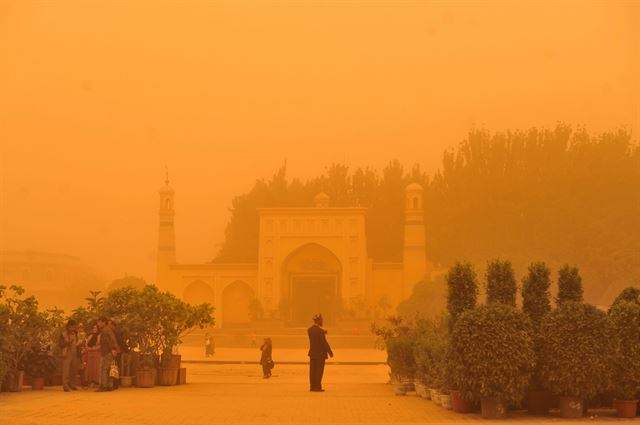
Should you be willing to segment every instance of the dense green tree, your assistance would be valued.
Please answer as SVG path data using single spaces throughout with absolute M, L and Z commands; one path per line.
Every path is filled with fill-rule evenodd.
M 476 274 L 472 264 L 467 262 L 457 262 L 448 272 L 446 276 L 447 288 L 447 307 L 451 328 L 462 313 L 467 310 L 474 308 L 476 305 L 478 293 L 478 286 L 476 278 Z
M 516 307 L 516 298 L 517 286 L 511 261 L 495 259 L 490 261 L 487 266 L 486 277 L 486 285 L 487 303 L 500 303 Z
M 565 265 L 558 271 L 558 290 L 557 303 L 560 305 L 566 302 L 583 302 L 583 291 L 582 280 L 578 268 L 567 265 Z
M 523 310 L 530 318 L 534 326 L 537 327 L 551 310 L 549 286 L 550 288 L 550 271 L 547 267 L 544 262 L 535 262 L 530 265 L 528 269 L 528 273 L 523 279 L 522 291 L 523 305 Z
M 417 181 L 425 187 L 425 225 L 429 260 L 437 266 L 448 267 L 461 257 L 478 264 L 497 257 L 510 257 L 515 270 L 525 270 L 532 258 L 541 258 L 552 268 L 558 268 L 565 262 L 579 264 L 586 283 L 585 297 L 592 302 L 608 305 L 629 281 L 640 277 L 640 263 L 636 260 L 640 247 L 640 228 L 637 224 L 640 207 L 640 149 L 626 129 L 591 135 L 584 129 L 558 125 L 554 128 L 492 133 L 481 129 L 473 129 L 460 144 L 444 153 L 441 166 L 429 180 L 419 168 L 406 170 L 395 160 L 382 170 L 362 169 L 353 170 L 338 164 L 328 167 L 321 176 L 307 181 L 287 179 L 285 165 L 270 179 L 257 181 L 251 191 L 234 198 L 224 243 L 215 261 L 253 262 L 257 260 L 258 240 L 258 207 L 281 207 L 312 206 L 314 196 L 321 190 L 329 194 L 335 206 L 358 205 L 367 207 L 368 253 L 377 261 L 400 261 L 402 257 L 403 229 L 403 189 L 410 181 Z

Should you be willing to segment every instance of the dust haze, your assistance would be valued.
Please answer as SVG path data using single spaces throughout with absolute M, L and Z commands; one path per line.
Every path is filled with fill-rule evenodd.
M 529 2 L 523 6 L 475 7 L 437 4 L 366 2 L 344 4 L 312 2 L 191 2 L 186 5 L 163 1 L 154 6 L 92 1 L 88 2 L 4 2 L 0 10 L 0 250 L 50 252 L 78 257 L 106 282 L 129 273 L 155 283 L 158 228 L 158 193 L 168 168 L 172 187 L 176 190 L 175 232 L 178 262 L 201 263 L 214 260 L 224 242 L 233 199 L 251 190 L 257 179 L 268 179 L 285 164 L 289 178 L 310 181 L 333 164 L 380 171 L 395 159 L 408 171 L 417 163 L 429 178 L 441 168 L 444 150 L 458 146 L 473 127 L 497 131 L 555 127 L 558 121 L 599 133 L 627 128 L 634 138 L 640 123 L 640 7 L 632 2 L 549 3 Z

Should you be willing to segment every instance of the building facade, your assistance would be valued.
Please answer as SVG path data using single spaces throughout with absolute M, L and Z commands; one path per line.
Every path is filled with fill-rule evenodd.
M 170 291 L 191 303 L 209 302 L 215 307 L 217 327 L 247 326 L 253 311 L 258 308 L 292 326 L 306 325 L 314 313 L 322 312 L 329 325 L 335 325 L 347 310 L 384 304 L 392 307 L 411 294 L 413 286 L 426 277 L 427 271 L 423 201 L 423 188 L 414 182 L 405 189 L 405 215 L 403 263 L 373 262 L 367 254 L 367 237 L 365 225 L 366 207 L 332 207 L 329 196 L 321 192 L 314 198 L 315 206 L 306 208 L 259 208 L 259 240 L 258 259 L 256 263 L 226 264 L 215 263 L 185 264 L 176 262 L 174 211 L 175 194 L 168 181 L 160 191 L 159 232 L 157 259 L 157 283 L 162 289 Z

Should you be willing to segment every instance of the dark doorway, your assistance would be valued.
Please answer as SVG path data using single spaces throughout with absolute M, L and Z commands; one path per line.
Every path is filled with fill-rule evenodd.
M 318 313 L 322 313 L 325 320 L 325 326 L 329 326 L 334 323 L 338 305 L 337 275 L 291 275 L 291 324 L 294 326 L 303 326 L 312 324 L 312 317 Z

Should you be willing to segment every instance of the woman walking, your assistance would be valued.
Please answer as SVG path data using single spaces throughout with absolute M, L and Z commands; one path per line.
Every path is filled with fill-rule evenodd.
M 260 364 L 262 365 L 263 373 L 263 378 L 267 379 L 271 377 L 271 371 L 274 367 L 274 363 L 272 357 L 272 339 L 268 337 L 264 339 L 264 342 L 260 348 L 262 354 L 261 355 Z

